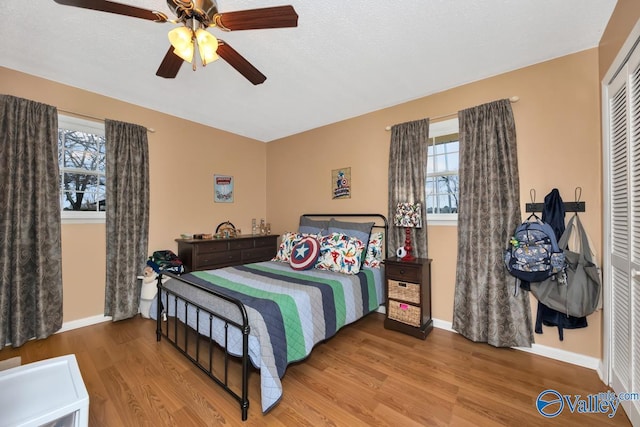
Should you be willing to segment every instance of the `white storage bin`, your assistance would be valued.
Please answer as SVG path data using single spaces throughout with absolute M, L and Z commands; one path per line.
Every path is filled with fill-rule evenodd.
M 89 398 L 74 354 L 72 354 L 23 365 L 0 372 L 0 427 L 37 427 L 41 426 L 80 427 L 88 426 L 89 411 Z

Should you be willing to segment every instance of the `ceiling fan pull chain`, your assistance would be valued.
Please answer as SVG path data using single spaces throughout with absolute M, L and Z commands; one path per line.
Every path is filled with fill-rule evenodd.
M 192 36 L 193 52 L 192 69 L 195 73 L 196 69 L 196 52 L 198 52 L 197 39 L 195 33 L 195 20 L 192 20 Z

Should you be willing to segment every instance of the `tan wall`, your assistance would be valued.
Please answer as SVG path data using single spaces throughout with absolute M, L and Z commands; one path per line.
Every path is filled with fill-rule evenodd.
M 299 214 L 306 212 L 387 212 L 387 170 L 390 133 L 384 130 L 386 126 L 417 119 L 444 115 L 487 102 L 517 95 L 521 100 L 513 105 L 517 130 L 522 212 L 524 218 L 524 204 L 529 201 L 529 189 L 536 189 L 538 203 L 554 187 L 558 188 L 565 201 L 573 201 L 576 186 L 582 187 L 582 200 L 586 201 L 587 211 L 580 216 L 597 249 L 601 247 L 601 183 L 600 117 L 597 49 L 592 49 L 442 92 L 413 101 L 269 143 L 267 147 L 267 210 L 275 232 L 295 230 Z M 451 322 L 455 281 L 457 228 L 450 226 L 429 226 L 429 255 L 433 260 L 433 317 Z M 601 356 L 601 317 L 599 312 L 589 317 L 589 328 L 566 331 L 564 342 L 558 341 L 557 329 L 545 328 L 544 335 L 535 335 L 537 343 L 595 357 Z M 331 200 L 331 169 L 351 167 L 353 191 L 351 199 Z M 533 316 L 536 305 L 532 298 Z
M 53 105 L 61 109 L 101 118 L 107 118 L 135 123 L 155 129 L 156 133 L 149 133 L 150 171 L 150 227 L 149 252 L 159 249 L 177 249 L 175 238 L 182 233 L 213 232 L 218 223 L 229 220 L 243 230 L 249 230 L 252 217 L 260 218 L 266 216 L 266 147 L 264 143 L 197 124 L 106 97 L 0 67 L 0 92 Z M 105 225 L 65 224 L 62 228 L 64 315 L 65 322 L 104 314 L 105 263 Z M 215 173 L 233 175 L 235 180 L 235 203 L 213 203 L 213 177 Z
M 640 2 L 637 0 L 618 0 L 616 6 L 600 41 L 599 48 L 599 72 L 600 80 L 602 80 L 607 72 L 630 33 L 633 28 L 640 19 Z
M 575 186 L 581 186 L 588 211 L 580 216 L 596 246 L 601 248 L 601 169 L 597 50 L 593 49 L 449 90 L 397 106 L 265 144 L 98 95 L 5 69 L 0 67 L 0 92 L 44 102 L 65 110 L 137 123 L 156 129 L 149 137 L 151 165 L 151 197 L 150 250 L 176 247 L 173 239 L 181 233 L 209 232 L 220 222 L 228 220 L 248 231 L 252 217 L 269 219 L 275 233 L 296 229 L 298 215 L 304 212 L 387 212 L 387 171 L 389 136 L 385 126 L 425 117 L 443 115 L 486 102 L 516 95 L 522 100 L 513 105 L 518 135 L 522 211 L 532 188 L 537 191 L 539 202 L 554 187 L 558 188 L 566 201 L 572 200 Z M 65 322 L 103 313 L 104 292 L 104 225 L 63 225 L 63 263 Z M 433 316 L 451 322 L 455 276 L 457 228 L 449 226 L 429 226 L 429 253 L 433 261 Z M 601 328 L 600 312 L 589 317 L 590 328 L 566 332 L 564 342 L 559 343 L 555 329 L 545 328 L 545 335 L 535 335 L 538 343 L 600 358 Z M 232 174 L 236 180 L 236 201 L 232 204 L 212 203 L 212 177 L 214 173 Z M 331 200 L 331 169 L 351 167 L 353 190 L 351 199 Z

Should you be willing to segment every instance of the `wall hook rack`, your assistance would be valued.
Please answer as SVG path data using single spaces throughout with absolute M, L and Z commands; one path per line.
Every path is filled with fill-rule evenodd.
M 586 205 L 584 201 L 580 201 L 582 191 L 582 187 L 576 187 L 574 194 L 575 200 L 574 202 L 564 202 L 563 204 L 566 212 L 586 212 Z M 529 213 L 542 212 L 544 208 L 544 203 L 535 203 L 535 189 L 530 189 L 531 202 L 525 205 L 526 212 Z

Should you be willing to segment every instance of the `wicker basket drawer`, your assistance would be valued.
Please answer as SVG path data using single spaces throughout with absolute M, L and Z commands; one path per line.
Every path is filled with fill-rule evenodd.
M 388 289 L 388 298 L 401 300 L 418 304 L 420 303 L 420 285 L 418 284 L 398 281 L 389 279 L 387 283 Z
M 421 312 L 420 307 L 389 299 L 388 302 L 388 310 L 389 308 L 388 318 L 394 320 L 408 324 L 412 326 L 421 327 Z

